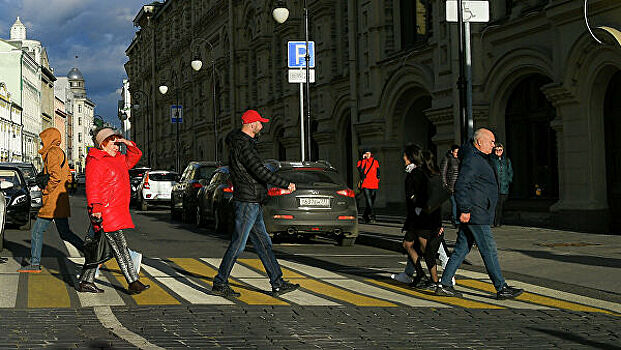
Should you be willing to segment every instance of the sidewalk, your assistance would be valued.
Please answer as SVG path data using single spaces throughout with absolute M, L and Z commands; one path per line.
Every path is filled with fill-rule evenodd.
M 497 245 L 500 263 L 504 274 L 510 278 L 511 273 L 599 290 L 621 298 L 621 280 L 618 276 L 621 272 L 621 237 L 614 235 L 606 235 L 517 226 L 504 226 L 492 229 Z M 403 236 L 401 229 L 404 218 L 398 216 L 378 215 L 376 224 L 359 224 L 360 232 L 357 244 L 370 245 L 396 251 L 403 251 L 401 244 Z M 485 268 L 477 250 L 473 248 L 467 259 L 473 266 L 463 264 L 462 268 L 480 270 Z M 451 251 L 457 235 L 457 229 L 453 229 L 450 224 L 445 223 L 445 236 Z

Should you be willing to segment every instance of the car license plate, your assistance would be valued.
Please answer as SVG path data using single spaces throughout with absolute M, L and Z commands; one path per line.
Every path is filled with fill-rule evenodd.
M 330 205 L 330 199 L 328 198 L 299 198 L 299 206 L 302 207 L 329 207 Z

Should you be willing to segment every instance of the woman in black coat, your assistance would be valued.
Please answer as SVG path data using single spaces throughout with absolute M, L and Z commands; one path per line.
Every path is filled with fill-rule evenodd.
M 426 287 L 434 289 L 438 282 L 436 259 L 436 253 L 440 244 L 443 231 L 440 207 L 429 214 L 423 210 L 427 202 L 428 196 L 428 185 L 430 176 L 438 176 L 439 172 L 433 154 L 428 151 L 423 151 L 418 145 L 409 145 L 405 148 L 403 157 L 407 174 L 405 182 L 405 188 L 407 211 L 407 216 L 403 228 L 406 233 L 404 239 L 403 245 L 415 264 L 417 272 L 413 285 L 416 286 L 424 275 L 419 259 L 419 255 L 415 249 L 415 241 L 418 241 L 432 280 Z

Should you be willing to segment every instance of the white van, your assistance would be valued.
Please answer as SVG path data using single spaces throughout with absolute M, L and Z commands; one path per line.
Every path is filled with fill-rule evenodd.
M 138 208 L 144 211 L 148 210 L 149 205 L 159 204 L 170 205 L 172 188 L 177 182 L 178 174 L 175 172 L 160 170 L 147 170 L 144 174 L 141 182 L 138 187 Z

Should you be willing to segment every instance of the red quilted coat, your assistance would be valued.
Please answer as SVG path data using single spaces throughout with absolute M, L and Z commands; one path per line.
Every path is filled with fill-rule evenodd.
M 128 146 L 126 155 L 118 153 L 113 157 L 103 150 L 96 148 L 91 148 L 87 156 L 86 169 L 86 193 L 89 210 L 94 213 L 102 212 L 102 224 L 104 232 L 113 232 L 121 229 L 134 228 L 129 209 L 130 199 L 130 186 L 128 169 L 132 169 L 142 156 L 141 152 L 132 141 L 132 146 Z

